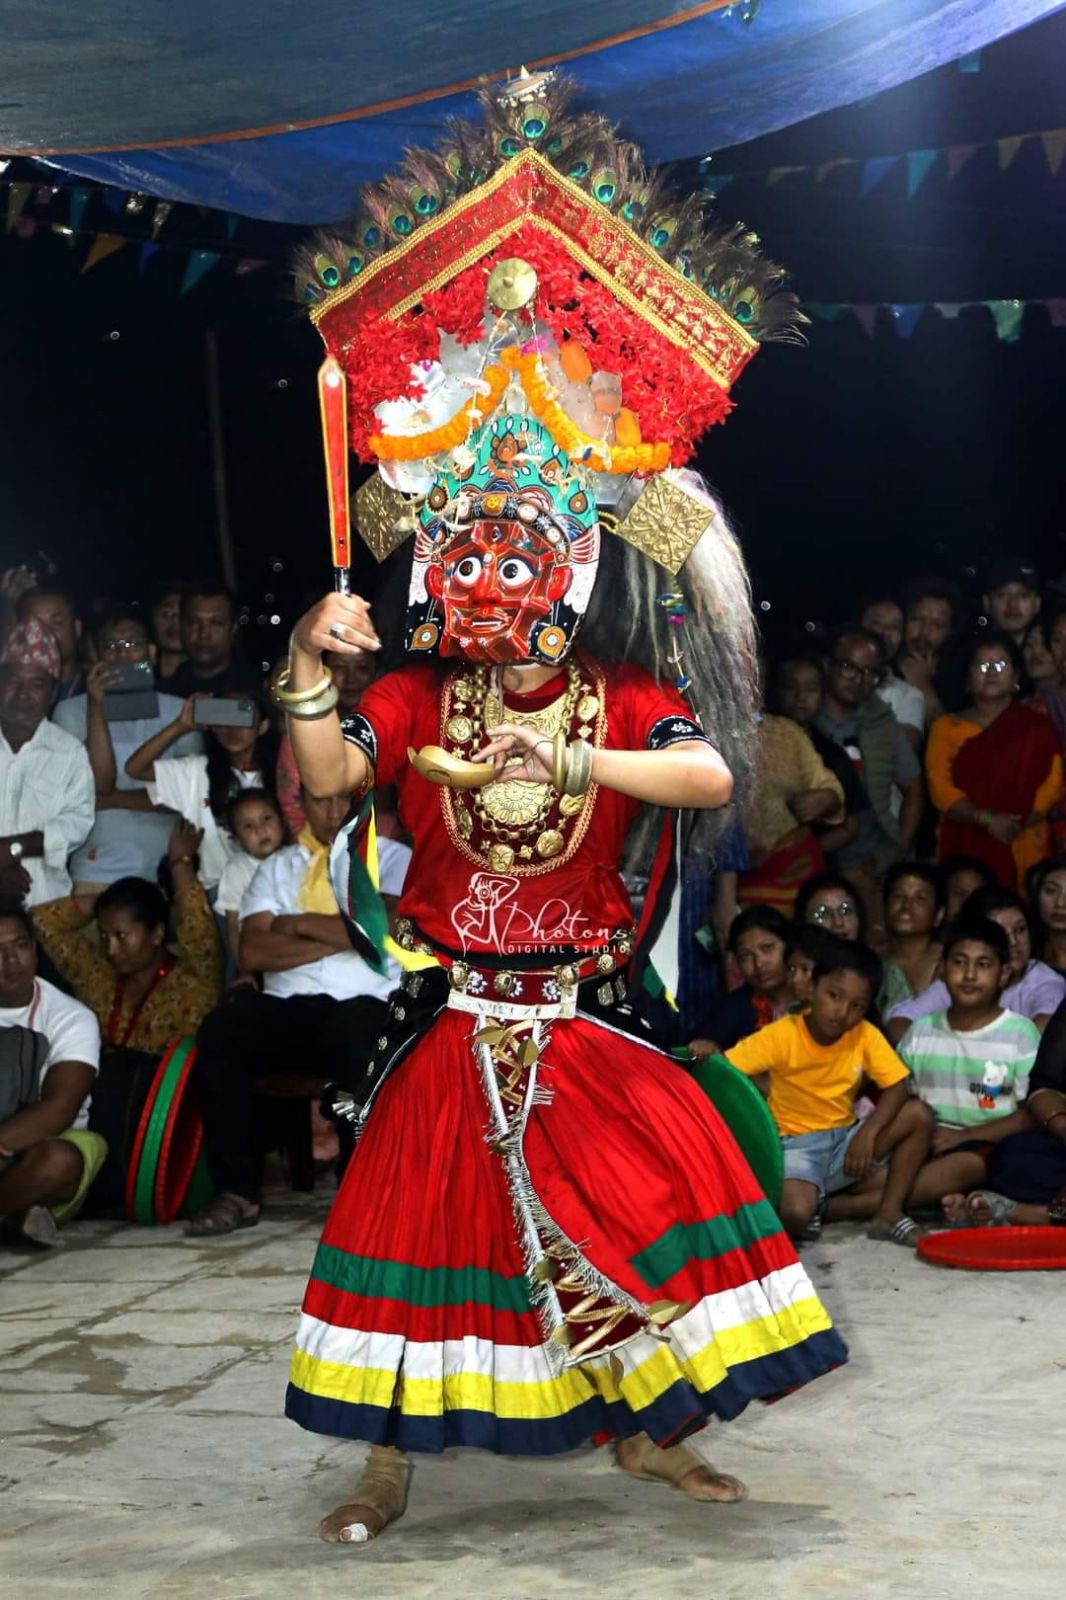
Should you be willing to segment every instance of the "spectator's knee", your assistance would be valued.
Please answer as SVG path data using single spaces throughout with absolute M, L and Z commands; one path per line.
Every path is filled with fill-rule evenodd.
M 919 1129 L 931 1136 L 935 1127 L 935 1117 L 930 1107 L 923 1101 L 914 1095 L 906 1103 L 900 1113 L 904 1119 L 904 1125 L 908 1130 Z
M 795 1238 L 802 1234 L 810 1224 L 818 1206 L 818 1191 L 812 1188 L 812 1197 L 784 1192 L 778 1208 L 778 1213 L 783 1226 L 790 1237 Z
M 28 1148 L 22 1155 L 21 1160 L 27 1171 L 33 1175 L 42 1203 L 59 1203 L 72 1197 L 82 1176 L 84 1158 L 75 1145 L 64 1139 L 46 1139 Z

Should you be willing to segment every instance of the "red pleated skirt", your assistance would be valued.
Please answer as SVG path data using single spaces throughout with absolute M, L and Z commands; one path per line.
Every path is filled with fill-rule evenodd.
M 674 1442 L 715 1416 L 734 1417 L 752 1400 L 780 1395 L 843 1363 L 847 1352 L 724 1121 L 685 1072 L 659 1050 L 583 1016 L 551 1022 L 522 1144 L 528 1180 L 539 1206 L 600 1276 L 641 1307 L 673 1301 L 681 1311 L 662 1334 L 640 1331 L 615 1350 L 565 1365 L 552 1347 L 529 1279 L 512 1184 L 492 1137 L 490 1105 L 474 1042 L 477 1019 L 451 1009 L 441 1015 L 381 1089 L 325 1227 L 304 1302 L 286 1407 L 288 1415 L 312 1430 L 427 1452 L 464 1444 L 517 1455 L 567 1451 L 588 1438 L 645 1431 L 659 1443 Z

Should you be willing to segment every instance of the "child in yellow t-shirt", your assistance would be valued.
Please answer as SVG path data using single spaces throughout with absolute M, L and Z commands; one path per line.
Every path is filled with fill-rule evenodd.
M 769 1074 L 769 1106 L 782 1136 L 785 1176 L 780 1207 L 782 1223 L 793 1238 L 816 1237 L 824 1214 L 832 1220 L 870 1220 L 869 1235 L 913 1248 L 920 1231 L 903 1213 L 904 1202 L 929 1149 L 933 1124 L 927 1108 L 911 1095 L 909 1071 L 866 1015 L 881 980 L 881 962 L 865 945 L 838 941 L 818 957 L 812 974 L 810 1010 L 774 1022 L 727 1051 L 727 1060 L 747 1075 Z M 862 1123 L 856 1120 L 854 1105 L 865 1075 L 883 1089 L 876 1108 Z M 886 1175 L 876 1170 L 887 1161 Z M 846 1190 L 838 1201 L 828 1198 Z

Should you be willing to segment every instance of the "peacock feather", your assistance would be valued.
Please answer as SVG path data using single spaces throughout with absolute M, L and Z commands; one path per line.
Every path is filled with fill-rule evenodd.
M 319 233 L 295 255 L 294 265 L 298 299 L 315 305 L 358 274 L 376 256 L 405 240 L 525 149 L 533 149 L 641 237 L 667 262 L 711 296 L 757 340 L 798 341 L 804 318 L 780 268 L 761 255 L 758 238 L 741 224 L 725 225 L 712 218 L 707 195 L 677 196 L 663 171 L 647 169 L 638 146 L 619 138 L 613 125 L 600 115 L 571 109 L 576 86 L 566 78 L 542 74 L 536 80 L 511 80 L 509 97 L 490 84 L 480 90 L 483 124 L 454 120 L 437 150 L 408 149 L 399 173 L 362 188 L 358 213 L 336 233 Z

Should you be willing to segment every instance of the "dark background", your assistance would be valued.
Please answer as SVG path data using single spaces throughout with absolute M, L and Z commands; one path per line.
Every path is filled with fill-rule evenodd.
M 217 330 L 229 499 L 240 587 L 256 617 L 283 617 L 262 639 L 275 643 L 305 592 L 328 584 L 328 543 L 314 379 L 321 345 L 289 299 L 284 263 L 297 231 L 245 221 L 230 244 L 221 218 L 179 206 L 160 238 L 223 248 L 228 258 L 184 298 L 177 295 L 186 256 L 163 248 L 139 274 L 136 243 L 82 277 L 88 238 L 64 239 L 41 222 L 32 240 L 0 236 L 4 315 L 0 321 L 0 568 L 43 552 L 81 593 L 136 594 L 162 575 L 188 576 L 218 567 L 206 396 L 205 333 Z M 810 327 L 808 348 L 766 347 L 738 383 L 735 415 L 709 435 L 699 463 L 724 499 L 742 534 L 765 624 L 835 619 L 871 588 L 899 589 L 916 572 L 937 569 L 977 592 L 990 556 L 1035 555 L 1049 578 L 1066 569 L 1063 444 L 1066 433 L 1066 335 L 1031 308 L 1015 344 L 998 343 L 988 312 L 971 310 L 952 323 L 928 313 L 908 340 L 898 336 L 887 312 L 871 339 L 850 314 Z M 859 168 L 838 168 L 818 187 L 807 173 L 767 186 L 767 168 L 981 140 L 1066 126 L 1066 12 L 984 51 L 979 74 L 945 68 L 875 99 L 716 155 L 709 171 L 736 174 L 717 204 L 723 217 L 742 216 L 789 267 L 805 301 L 865 303 L 1066 296 L 1066 162 L 1054 179 L 1035 140 L 1001 173 L 994 149 L 979 151 L 950 183 L 942 159 L 912 201 L 905 198 L 902 162 L 867 198 L 858 198 Z M 84 229 L 146 232 L 147 218 L 114 218 L 94 194 Z M 236 256 L 269 256 L 270 265 L 247 276 L 234 276 Z M 5 176 L 63 181 L 16 163 Z M 693 162 L 681 181 L 698 182 L 701 169 Z M 47 213 L 62 221 L 62 196 Z

